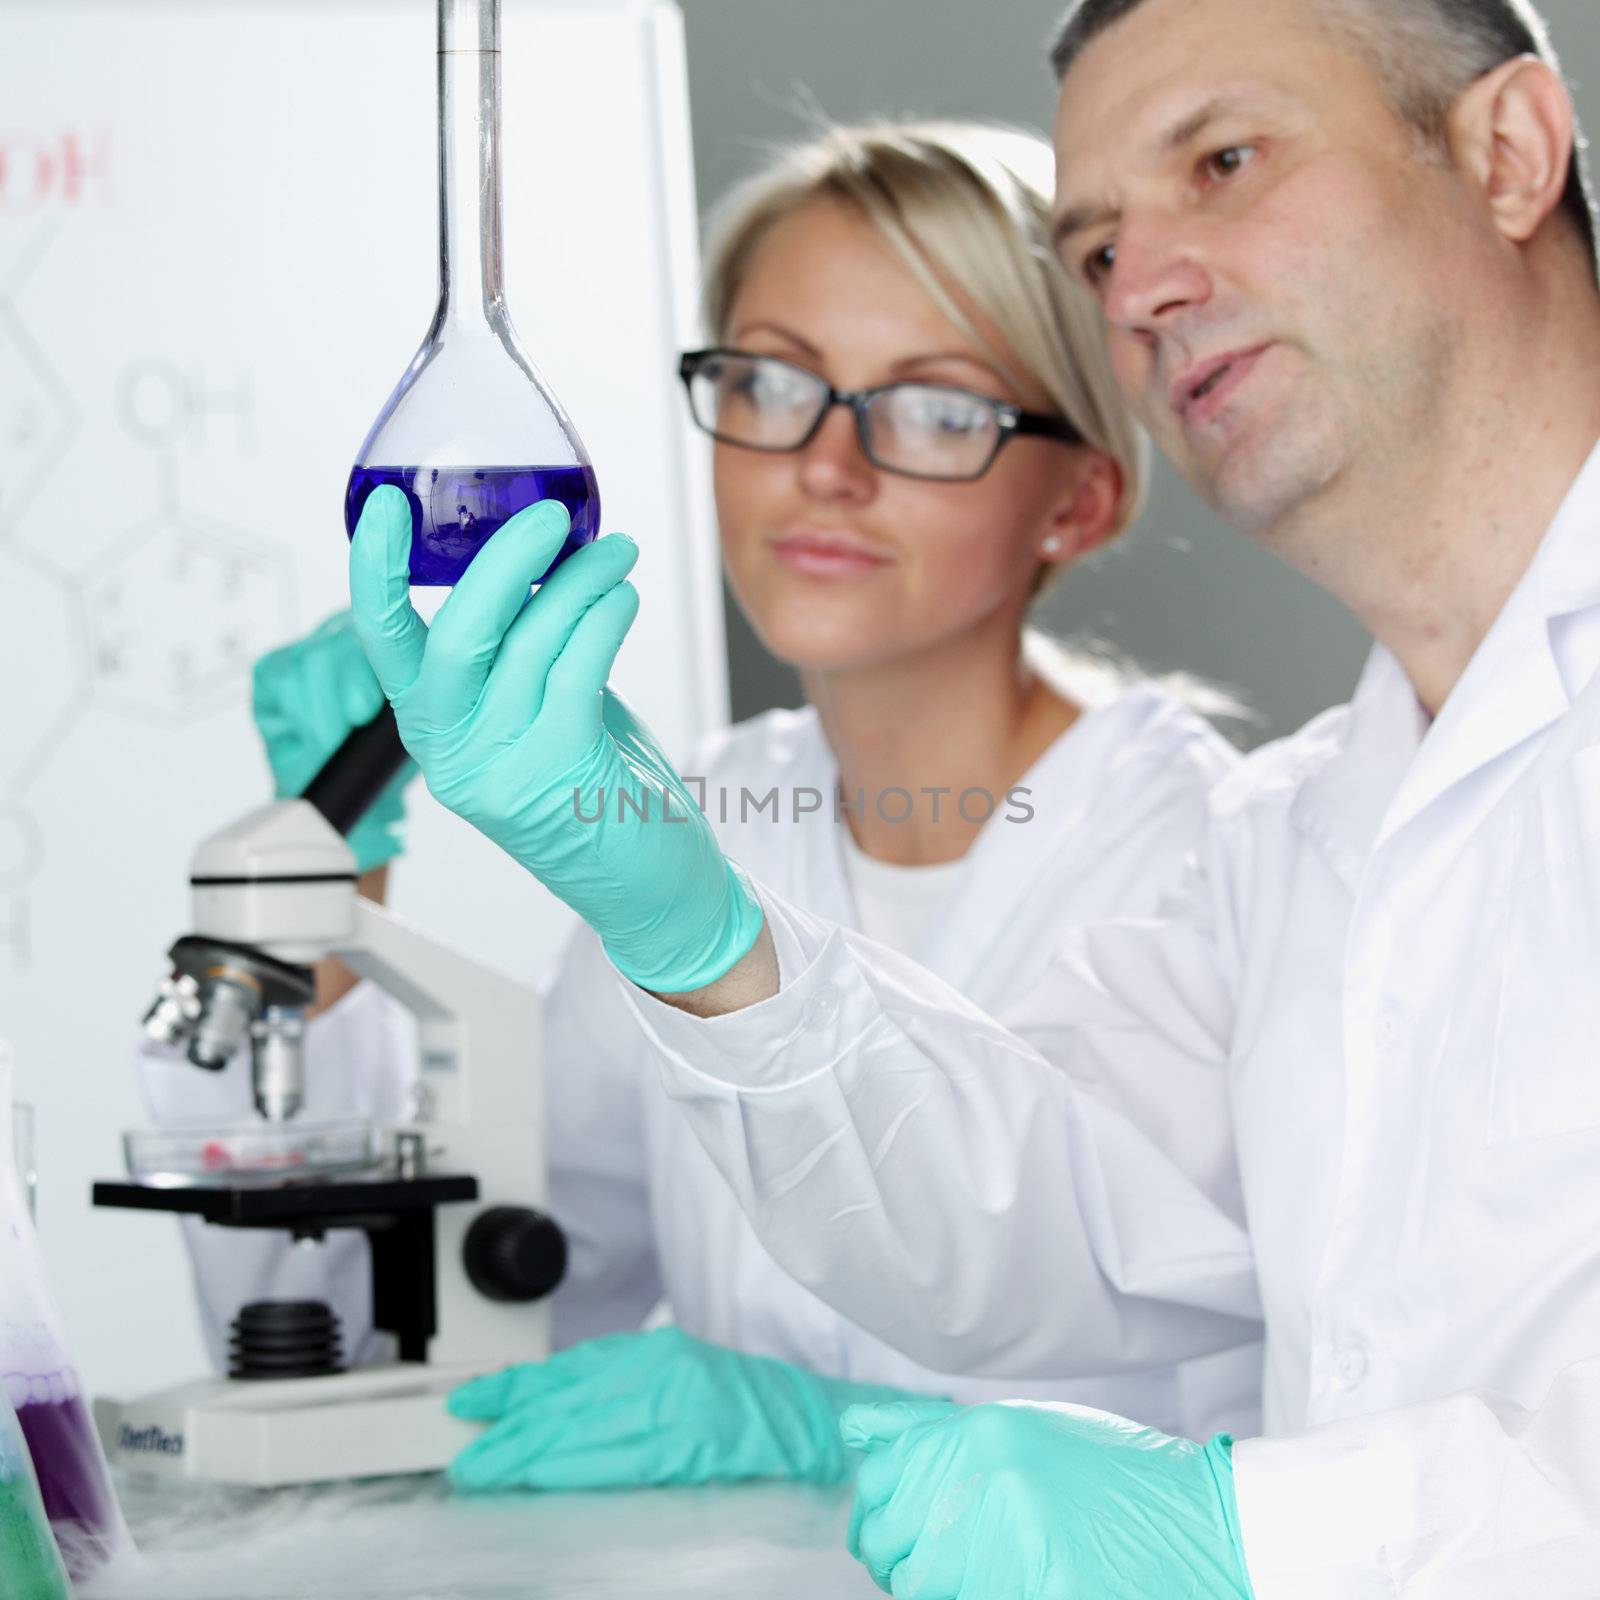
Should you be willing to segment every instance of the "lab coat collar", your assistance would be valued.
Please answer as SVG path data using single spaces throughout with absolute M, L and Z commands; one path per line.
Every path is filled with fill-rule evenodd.
M 1373 646 L 1349 706 L 1326 715 L 1290 741 L 1305 776 L 1297 788 L 1290 814 L 1294 826 L 1314 843 L 1351 893 L 1355 893 L 1367 858 L 1385 814 L 1416 753 L 1427 728 L 1427 718 L 1396 658 L 1382 645 Z
M 1455 785 L 1516 748 L 1565 714 L 1597 663 L 1559 660 L 1551 626 L 1559 618 L 1600 603 L 1600 445 L 1590 454 L 1556 514 L 1530 564 L 1426 735 L 1377 834 L 1376 844 L 1382 845 Z
M 1598 445 L 1584 465 L 1518 585 L 1473 657 L 1438 719 L 1431 725 L 1397 659 L 1382 645 L 1374 645 L 1348 709 L 1312 725 L 1293 740 L 1304 776 L 1291 809 L 1292 822 L 1317 846 L 1353 894 L 1370 855 L 1452 786 L 1562 716 L 1600 661 L 1558 657 L 1550 626 L 1560 617 L 1600 604 L 1600 449 Z

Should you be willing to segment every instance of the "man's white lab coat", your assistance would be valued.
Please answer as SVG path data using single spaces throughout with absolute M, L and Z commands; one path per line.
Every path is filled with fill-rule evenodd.
M 1266 1438 L 1236 1449 L 1240 1517 L 1257 1597 L 1596 1597 L 1600 1581 L 1600 451 L 1595 452 L 1441 715 L 1429 726 L 1393 657 L 1375 650 L 1353 702 L 1253 757 L 1219 789 L 1202 859 L 1160 915 L 1071 937 L 1024 1002 L 997 1019 L 908 963 L 895 963 L 769 892 L 764 895 L 784 977 L 780 995 L 740 1013 L 702 1021 L 628 991 L 661 1050 L 666 1085 L 781 1267 L 866 1328 L 930 1366 L 1017 1376 L 1169 1361 L 1225 1345 L 1256 1315 L 1266 1316 Z
M 990 1381 L 928 1369 L 840 1315 L 775 1265 L 696 1137 L 664 1093 L 648 1039 L 627 1008 L 620 981 L 591 932 L 580 928 L 549 990 L 545 1043 L 550 1207 L 570 1236 L 570 1275 L 553 1302 L 557 1343 L 639 1323 L 665 1297 L 677 1324 L 702 1337 L 839 1376 L 976 1399 L 1014 1394 L 1023 1376 L 1029 1393 L 1112 1408 L 1170 1430 L 1203 1434 L 1216 1424 L 1248 1428 L 1259 1414 L 1259 1328 L 1240 1322 L 1242 1347 L 1208 1359 L 1105 1376 L 1092 1364 L 1074 1363 L 1067 1383 L 1002 1370 Z M 1079 719 L 1018 782 L 1026 794 L 993 797 L 997 813 L 974 846 L 940 927 L 915 954 L 918 965 L 864 940 L 864 960 L 922 972 L 932 988 L 952 987 L 1002 1019 L 1029 996 L 1067 928 L 1122 912 L 1152 912 L 1205 832 L 1208 791 L 1238 758 L 1202 720 L 1159 689 L 1141 686 L 1111 698 Z M 758 878 L 826 920 L 855 924 L 833 803 L 839 775 L 813 710 L 771 712 L 707 741 L 686 771 L 704 782 L 704 805 L 725 848 Z M 220 1361 L 228 1323 L 243 1301 L 268 1295 L 325 1298 L 341 1316 L 350 1353 L 373 1357 L 365 1240 L 343 1233 L 316 1251 L 287 1249 L 279 1238 L 186 1224 L 212 1357 Z M 408 1014 L 365 983 L 307 1029 L 308 1118 L 367 1110 L 390 1119 L 403 1114 L 416 1037 Z M 158 1120 L 247 1115 L 250 1094 L 244 1058 L 213 1078 L 150 1046 L 142 1061 L 146 1093 Z M 905 802 L 888 796 L 886 814 L 900 815 Z M 925 817 L 935 800 L 916 797 Z

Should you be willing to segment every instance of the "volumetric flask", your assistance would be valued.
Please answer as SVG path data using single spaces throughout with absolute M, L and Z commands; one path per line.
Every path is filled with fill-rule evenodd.
M 411 582 L 416 585 L 453 585 L 487 539 L 514 513 L 541 498 L 560 499 L 571 516 L 572 530 L 550 569 L 597 534 L 600 508 L 596 477 L 574 428 L 518 341 L 507 311 L 502 284 L 501 232 L 499 0 L 440 0 L 438 41 L 440 298 L 428 335 L 362 445 L 345 494 L 345 522 L 351 535 L 369 494 L 382 483 L 404 491 L 412 511 Z M 552 218 L 552 244 L 561 236 Z
M 26 1442 L 4 1389 L 0 1384 L 0 1594 L 7 1600 L 71 1600 L 68 1578 L 45 1512 Z

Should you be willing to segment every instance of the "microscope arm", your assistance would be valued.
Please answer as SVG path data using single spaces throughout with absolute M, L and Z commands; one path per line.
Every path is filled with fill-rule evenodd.
M 490 1124 L 540 1118 L 539 1047 L 542 1029 L 542 1005 L 537 989 L 509 977 L 421 931 L 386 908 L 359 897 L 354 902 L 353 937 L 328 950 L 400 1001 L 419 1021 L 424 1119 L 456 1124 Z

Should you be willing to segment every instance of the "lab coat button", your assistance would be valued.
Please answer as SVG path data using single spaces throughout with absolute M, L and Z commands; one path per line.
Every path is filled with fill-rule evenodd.
M 1336 1383 L 1342 1388 L 1355 1388 L 1366 1378 L 1369 1368 L 1368 1356 L 1362 1345 L 1353 1342 L 1343 1346 L 1336 1352 L 1333 1367 L 1333 1373 Z
M 1380 1047 L 1386 1049 L 1392 1048 L 1399 1041 L 1403 1028 L 1403 1017 L 1398 1007 L 1386 1004 L 1379 1009 L 1375 1024 L 1375 1036 Z
M 802 1021 L 806 1027 L 821 1027 L 832 1021 L 839 1009 L 840 995 L 836 985 L 823 984 L 806 1001 L 802 1011 Z

